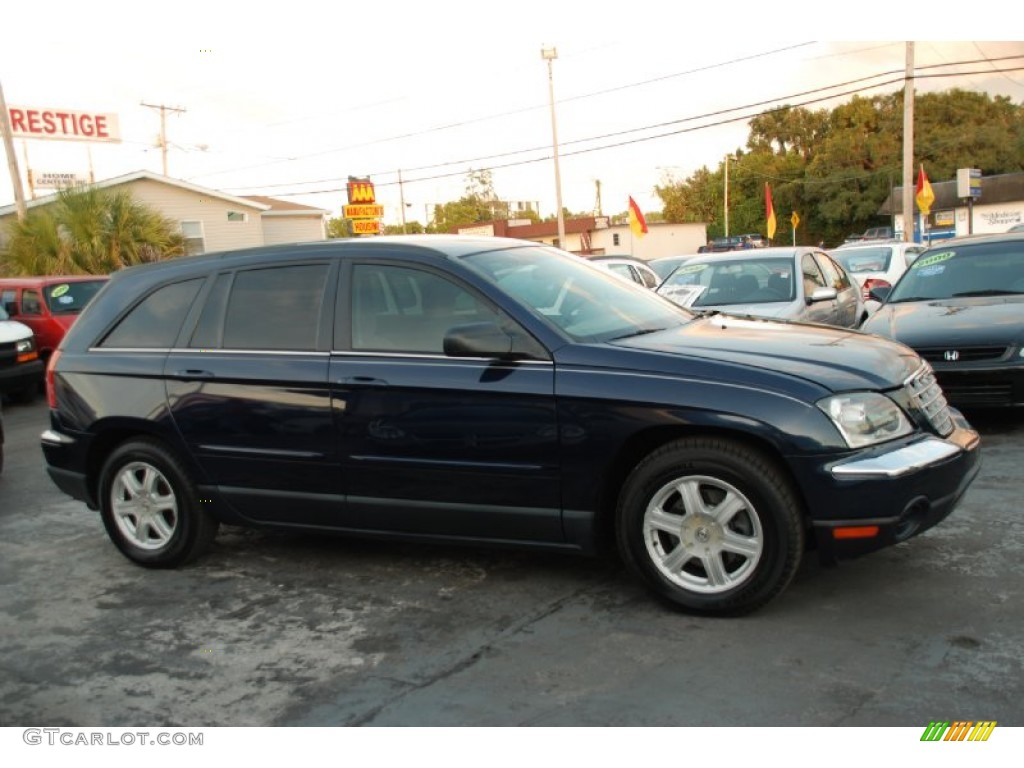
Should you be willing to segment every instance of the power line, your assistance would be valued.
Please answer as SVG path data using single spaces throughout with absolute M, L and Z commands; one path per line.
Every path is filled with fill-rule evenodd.
M 900 74 L 891 79 L 794 103 L 788 103 L 772 109 L 743 114 L 692 127 L 687 127 L 665 132 L 562 153 L 566 157 L 646 142 L 695 131 L 748 120 L 766 113 L 805 106 L 859 93 L 863 91 L 903 82 L 904 78 L 899 69 L 833 85 L 695 116 L 562 143 L 565 147 L 695 121 L 823 92 L 886 76 Z M 403 170 L 407 172 L 461 165 L 551 149 L 545 146 L 525 149 Z M 1024 66 L 975 72 L 954 72 L 918 75 L 918 79 L 957 77 L 1024 70 Z M 499 164 L 488 164 L 486 170 L 492 170 L 527 165 L 550 160 L 549 154 L 539 157 Z M 464 175 L 465 169 L 416 178 L 403 178 L 403 184 L 431 181 Z M 273 193 L 281 197 L 342 192 L 344 186 L 323 189 Z M 921 68 L 924 69 L 978 63 L 977 61 L 967 61 Z M 334 178 L 319 181 L 297 182 L 292 184 L 304 184 L 342 181 Z M 394 186 L 397 182 L 377 182 L 378 187 Z M 389 175 L 395 171 L 387 170 L 369 176 Z M 1017 55 L 1005 59 L 1023 58 Z M 232 188 L 238 191 L 250 188 Z
M 301 160 L 407 139 L 467 126 L 537 110 L 550 108 L 548 104 L 529 106 L 446 124 L 439 125 L 413 132 L 400 134 L 337 148 L 320 151 L 301 156 Z M 805 42 L 786 47 L 741 57 L 681 72 L 592 92 L 556 100 L 557 105 L 590 98 L 715 69 L 784 52 L 812 44 L 812 42 Z M 215 175 L 259 168 L 299 158 L 287 158 L 287 159 L 196 175 L 192 178 L 203 178 Z

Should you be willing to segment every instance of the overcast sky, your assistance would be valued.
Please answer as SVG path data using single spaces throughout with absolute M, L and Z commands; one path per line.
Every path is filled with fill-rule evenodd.
M 825 21 L 821 3 L 670 3 L 665 0 L 482 3 L 457 0 L 247 4 L 188 0 L 166 4 L 23 2 L 5 12 L 5 38 L 0 50 L 0 78 L 8 105 L 118 113 L 123 141 L 118 145 L 15 140 L 18 164 L 38 172 L 88 172 L 90 159 L 97 181 L 141 169 L 160 173 L 159 113 L 140 102 L 183 108 L 167 117 L 169 176 L 234 194 L 265 194 L 326 209 L 338 216 L 347 175 L 372 176 L 389 224 L 400 220 L 398 173 L 401 169 L 407 219 L 423 221 L 426 206 L 461 197 L 469 169 L 492 168 L 495 190 L 502 199 L 538 201 L 543 216 L 555 213 L 555 192 L 547 69 L 540 48 L 557 46 L 553 65 L 563 202 L 572 212 L 593 210 L 599 180 L 604 214 L 624 212 L 629 194 L 647 211 L 661 209 L 653 188 L 669 173 L 680 179 L 745 144 L 748 117 L 772 104 L 808 102 L 810 108 L 833 106 L 856 92 L 866 95 L 898 91 L 905 63 L 905 40 L 914 39 L 917 74 L 979 73 L 955 77 L 918 78 L 917 92 L 963 87 L 1024 101 L 1024 57 L 1024 42 L 934 42 L 942 37 L 991 37 L 1019 27 L 1019 6 L 1001 0 L 954 11 L 920 3 L 894 18 L 890 4 L 869 0 L 828 12 L 860 15 L 854 22 Z M 14 202 L 7 174 L 0 182 L 0 205 Z M 870 41 L 882 30 L 896 40 Z

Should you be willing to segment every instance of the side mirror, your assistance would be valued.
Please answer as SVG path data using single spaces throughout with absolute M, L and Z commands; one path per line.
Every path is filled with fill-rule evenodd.
M 513 346 L 513 338 L 496 323 L 490 322 L 483 322 L 456 326 L 450 329 L 445 335 L 443 342 L 444 353 L 451 357 L 469 357 L 507 359 L 512 356 Z
M 481 322 L 452 327 L 445 335 L 443 342 L 444 353 L 451 357 L 468 357 L 498 360 L 547 360 L 551 357 L 542 345 L 526 333 L 515 331 L 509 332 L 496 322 Z
M 820 287 L 815 290 L 807 300 L 807 304 L 817 303 L 818 302 L 835 300 L 838 295 L 837 290 L 833 287 Z

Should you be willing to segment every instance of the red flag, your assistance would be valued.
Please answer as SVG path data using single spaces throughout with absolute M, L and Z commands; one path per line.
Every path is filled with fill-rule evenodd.
M 769 184 L 765 182 L 765 197 L 767 228 L 767 234 L 769 240 L 773 239 L 776 231 L 777 224 L 773 204 L 771 192 Z
M 640 238 L 649 231 L 642 211 L 630 195 L 628 201 L 628 211 L 629 225 L 634 236 Z

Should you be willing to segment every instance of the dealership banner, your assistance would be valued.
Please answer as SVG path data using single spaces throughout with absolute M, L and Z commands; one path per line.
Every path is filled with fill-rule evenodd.
M 9 106 L 8 113 L 13 136 L 17 138 L 121 143 L 118 115 L 113 113 L 88 112 L 54 108 L 40 108 Z

